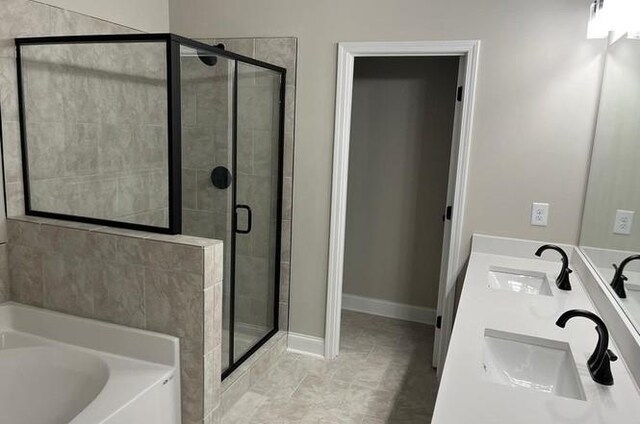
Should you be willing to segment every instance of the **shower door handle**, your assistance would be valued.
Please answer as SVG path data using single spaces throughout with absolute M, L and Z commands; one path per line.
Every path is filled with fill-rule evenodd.
M 238 204 L 235 208 L 235 222 L 236 232 L 240 234 L 247 234 L 251 232 L 252 226 L 252 212 L 251 208 L 247 205 L 242 204 Z M 237 225 L 238 219 L 238 211 L 239 209 L 243 209 L 247 211 L 247 228 L 243 230 L 239 229 Z

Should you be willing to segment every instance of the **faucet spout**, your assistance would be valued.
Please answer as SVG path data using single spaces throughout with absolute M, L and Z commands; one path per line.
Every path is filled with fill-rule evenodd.
M 624 282 L 628 279 L 623 273 L 626 266 L 631 261 L 640 259 L 640 255 L 631 255 L 622 261 L 619 266 L 613 265 L 615 272 L 614 276 L 610 285 L 613 289 L 616 294 L 621 298 L 626 298 L 626 291 L 624 286 Z
M 569 275 L 572 271 L 569 267 L 569 261 L 568 256 L 563 249 L 556 245 L 547 244 L 540 247 L 535 253 L 536 257 L 541 257 L 542 253 L 547 250 L 553 250 L 557 252 L 561 255 L 562 264 L 562 268 L 559 274 L 556 279 L 556 284 L 559 289 L 568 291 L 571 290 L 571 285 Z
M 564 312 L 556 321 L 556 325 L 563 328 L 570 319 L 576 317 L 582 317 L 592 320 L 596 325 L 596 331 L 598 334 L 598 341 L 595 350 L 589 358 L 587 363 L 592 379 L 599 384 L 608 385 L 613 385 L 614 382 L 610 367 L 610 362 L 617 360 L 617 356 L 608 348 L 609 338 L 609 334 L 606 326 L 602 319 L 592 312 L 584 310 L 575 309 Z

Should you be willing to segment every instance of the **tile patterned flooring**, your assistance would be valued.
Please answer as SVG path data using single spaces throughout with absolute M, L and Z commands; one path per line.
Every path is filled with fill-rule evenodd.
M 337 360 L 329 361 L 292 353 L 285 353 L 265 378 L 252 387 L 222 418 L 222 424 L 308 424 L 312 423 L 325 424 L 386 424 L 405 423 L 417 424 L 430 422 L 437 391 L 437 379 L 431 364 L 434 330 L 432 326 L 352 312 L 344 311 L 342 317 L 341 352 Z

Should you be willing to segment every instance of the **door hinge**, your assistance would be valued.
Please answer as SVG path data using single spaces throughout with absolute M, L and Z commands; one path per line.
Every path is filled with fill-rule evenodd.
M 436 327 L 437 329 L 441 329 L 442 319 L 442 315 L 441 317 L 440 315 L 436 317 Z
M 460 85 L 457 89 L 457 101 L 462 101 L 463 95 L 463 87 L 461 86 Z
M 447 206 L 446 211 L 446 218 L 447 220 L 451 220 L 452 218 L 452 206 Z

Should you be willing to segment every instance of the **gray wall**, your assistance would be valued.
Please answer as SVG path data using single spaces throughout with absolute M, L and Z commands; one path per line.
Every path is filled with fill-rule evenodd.
M 465 210 L 464 239 L 467 252 L 473 232 L 573 243 L 577 242 L 579 231 L 605 40 L 586 40 L 589 1 L 583 0 L 562 0 L 540 3 L 527 0 L 461 0 L 457 1 L 413 0 L 398 2 L 357 0 L 304 2 L 289 0 L 258 2 L 247 0 L 171 0 L 170 7 L 172 31 L 189 36 L 206 36 L 212 32 L 230 37 L 253 36 L 267 37 L 287 35 L 298 37 L 299 47 L 297 85 L 295 174 L 291 278 L 291 331 L 322 337 L 324 333 L 336 74 L 336 43 L 342 41 L 482 39 L 471 155 L 468 202 Z M 531 227 L 529 223 L 531 201 L 548 201 L 551 205 L 549 227 Z
M 640 158 L 640 122 L 638 110 L 640 109 L 640 40 L 624 38 L 618 41 L 608 49 L 591 163 L 591 167 L 580 242 L 583 245 L 602 248 L 632 251 L 640 251 L 640 191 L 637 186 L 640 181 L 640 168 L 637 163 Z M 615 214 L 618 209 L 636 211 L 631 235 L 613 234 Z
M 442 215 L 445 206 L 459 58 L 357 58 L 355 62 L 351 131 L 343 293 L 435 309 L 437 303 L 443 231 Z

